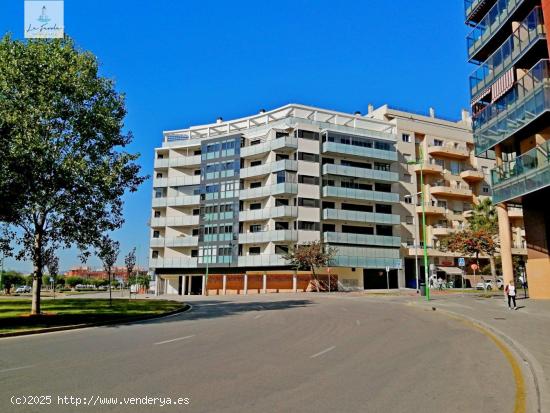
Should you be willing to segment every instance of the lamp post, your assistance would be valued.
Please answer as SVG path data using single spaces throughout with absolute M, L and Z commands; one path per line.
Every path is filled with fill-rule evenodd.
M 428 255 L 427 251 L 426 232 L 426 226 L 425 203 L 425 193 L 423 177 L 423 155 L 420 151 L 420 156 L 418 160 L 407 162 L 410 164 L 416 165 L 420 165 L 420 182 L 421 190 L 422 218 L 422 224 L 423 246 L 424 263 L 425 283 L 425 292 L 426 300 L 429 301 L 430 299 L 429 280 Z
M 418 238 L 419 232 L 418 223 L 418 219 L 416 211 L 416 207 L 418 204 L 418 196 L 419 192 L 412 195 L 405 195 L 405 198 L 410 199 L 414 205 L 413 218 L 413 223 L 415 227 L 414 239 L 415 261 L 415 269 L 416 287 L 417 293 L 420 291 L 419 280 L 418 252 L 418 242 L 419 242 Z

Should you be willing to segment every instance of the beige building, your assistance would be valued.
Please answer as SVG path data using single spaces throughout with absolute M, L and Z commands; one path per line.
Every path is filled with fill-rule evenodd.
M 495 165 L 494 160 L 475 158 L 471 122 L 466 110 L 462 112 L 461 120 L 457 122 L 437 118 L 432 108 L 427 116 L 391 109 L 386 105 L 374 110 L 370 109 L 369 117 L 388 121 L 395 126 L 397 137 L 397 151 L 399 155 L 399 185 L 401 204 L 401 236 L 405 283 L 410 288 L 416 284 L 415 262 L 417 253 L 420 279 L 423 279 L 424 270 L 423 259 L 422 215 L 420 174 L 422 170 L 424 184 L 426 227 L 426 242 L 428 249 L 430 275 L 445 278 L 451 280 L 462 273 L 458 265 L 458 254 L 441 251 L 441 242 L 452 233 L 465 228 L 467 224 L 466 218 L 475 204 L 485 197 L 491 197 L 489 170 Z M 525 246 L 522 209 L 515 209 L 511 223 L 513 238 L 514 254 L 525 256 L 527 252 Z M 409 164 L 423 158 L 423 164 Z M 419 241 L 416 249 L 415 240 Z M 488 261 L 482 259 L 482 264 Z

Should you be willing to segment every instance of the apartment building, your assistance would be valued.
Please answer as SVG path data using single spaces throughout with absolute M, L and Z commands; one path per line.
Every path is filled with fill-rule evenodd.
M 523 213 L 528 253 L 527 272 L 530 296 L 534 298 L 550 298 L 550 258 L 548 248 L 548 241 L 550 234 L 550 215 L 547 210 L 546 202 L 550 197 L 550 118 L 549 45 L 547 35 L 550 29 L 550 0 L 465 0 L 466 24 L 472 28 L 467 38 L 467 49 L 469 62 L 479 65 L 470 76 L 470 85 L 475 151 L 478 157 L 495 157 L 497 163 L 491 171 L 493 196 L 498 212 L 504 277 L 506 281 L 513 279 L 512 255 L 513 237 L 509 223 L 514 214 L 514 208 L 520 204 L 523 208 Z
M 338 249 L 330 268 L 322 270 L 342 286 L 353 288 L 386 288 L 386 271 L 392 288 L 405 286 L 400 254 L 399 171 L 395 126 L 386 120 L 292 104 L 228 122 L 218 119 L 215 123 L 166 132 L 161 146 L 155 150 L 150 250 L 150 266 L 156 278 L 155 287 L 158 293 L 186 294 L 242 292 L 306 290 L 310 275 L 294 271 L 283 257 L 294 245 L 318 240 Z
M 470 116 L 463 110 L 459 121 L 451 121 L 436 117 L 433 108 L 425 115 L 393 109 L 386 105 L 374 110 L 369 110 L 368 117 L 389 121 L 394 127 L 397 135 L 398 171 L 400 180 L 398 187 L 401 197 L 399 213 L 401 222 L 402 255 L 404 259 L 405 283 L 407 287 L 415 288 L 417 267 L 420 281 L 424 279 L 423 249 L 424 241 L 427 245 L 429 261 L 429 274 L 434 277 L 452 280 L 461 276 L 462 270 L 458 266 L 459 254 L 443 251 L 441 247 L 443 240 L 454 232 L 465 229 L 467 225 L 467 218 L 474 205 L 484 198 L 491 196 L 489 170 L 495 166 L 495 160 L 475 158 Z M 524 233 L 521 209 L 515 208 L 510 230 L 514 233 L 514 254 L 525 256 Z M 425 201 L 426 229 L 426 241 L 422 235 L 421 172 L 423 177 Z M 488 260 L 485 256 L 480 262 L 487 264 Z

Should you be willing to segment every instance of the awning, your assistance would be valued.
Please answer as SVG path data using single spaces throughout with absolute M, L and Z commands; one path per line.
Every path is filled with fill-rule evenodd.
M 460 268 L 456 267 L 436 267 L 438 271 L 442 271 L 447 273 L 449 275 L 462 275 L 462 271 Z

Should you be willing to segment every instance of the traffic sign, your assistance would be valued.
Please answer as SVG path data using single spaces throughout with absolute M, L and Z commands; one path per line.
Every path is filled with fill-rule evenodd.
M 389 272 L 390 271 L 390 267 L 388 266 L 386 266 L 386 272 Z
M 470 266 L 473 271 L 475 271 L 479 268 L 477 264 L 473 263 L 475 264 L 471 264 L 471 266 Z
M 465 265 L 465 258 L 461 257 L 459 258 L 458 259 L 458 266 L 460 267 L 464 267 Z

